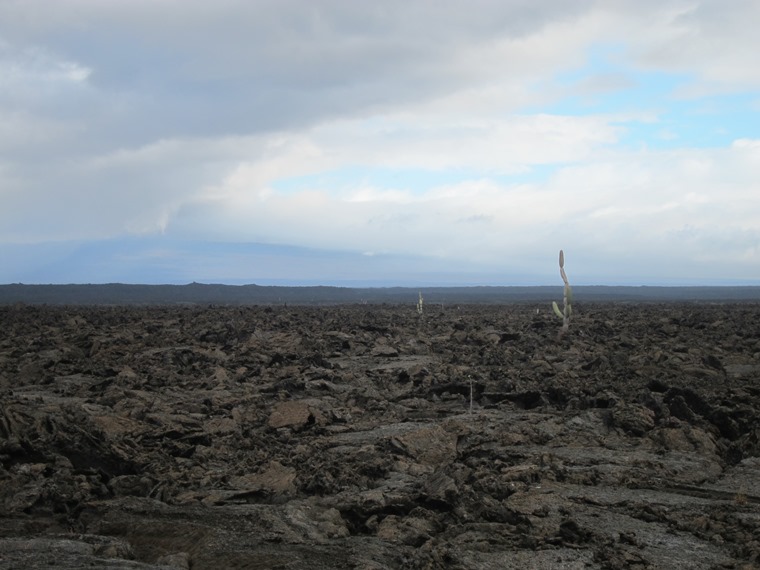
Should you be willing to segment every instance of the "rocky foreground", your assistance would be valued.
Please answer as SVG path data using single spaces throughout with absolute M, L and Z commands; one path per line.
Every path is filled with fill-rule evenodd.
M 760 304 L 578 305 L 568 336 L 558 339 L 559 321 L 541 304 L 512 305 L 428 307 L 421 318 L 412 306 L 69 308 L 22 306 L 0 307 L 0 568 L 282 568 L 675 569 L 754 568 L 760 566 Z

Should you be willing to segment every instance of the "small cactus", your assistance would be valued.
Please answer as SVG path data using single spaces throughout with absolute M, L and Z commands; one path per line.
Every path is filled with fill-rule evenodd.
M 421 317 L 423 314 L 423 296 L 420 290 L 419 295 L 419 299 L 417 305 L 417 312 Z
M 572 290 L 564 269 L 564 255 L 563 250 L 560 250 L 559 255 L 559 260 L 560 274 L 564 282 L 563 307 L 561 310 L 556 301 L 552 302 L 553 311 L 558 317 L 563 319 L 563 325 L 560 334 L 560 338 L 569 330 L 570 318 L 572 314 Z

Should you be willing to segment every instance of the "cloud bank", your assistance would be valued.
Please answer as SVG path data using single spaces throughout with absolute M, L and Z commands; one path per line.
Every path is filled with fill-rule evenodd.
M 0 3 L 0 247 L 6 258 L 0 281 L 184 281 L 194 267 L 199 280 L 253 282 L 260 278 L 300 280 L 291 264 L 302 265 L 304 282 L 374 281 L 447 280 L 555 283 L 557 249 L 567 250 L 569 271 L 584 283 L 760 283 L 760 70 L 754 60 L 760 44 L 754 25 L 760 18 L 757 2 L 679 1 L 572 1 L 384 2 L 377 5 L 347 1 L 135 0 L 31 0 Z M 271 255 L 240 259 L 243 244 L 303 248 L 321 262 L 309 264 Z M 75 255 L 101 260 L 82 264 Z

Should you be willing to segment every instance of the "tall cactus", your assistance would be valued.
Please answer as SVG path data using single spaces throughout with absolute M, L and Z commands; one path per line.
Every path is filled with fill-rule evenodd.
M 572 314 L 572 290 L 564 269 L 564 255 L 563 250 L 560 250 L 559 255 L 559 260 L 560 274 L 564 283 L 563 304 L 563 308 L 561 311 L 556 301 L 552 301 L 553 312 L 559 317 L 563 319 L 563 326 L 560 332 L 560 338 L 569 330 L 570 318 Z

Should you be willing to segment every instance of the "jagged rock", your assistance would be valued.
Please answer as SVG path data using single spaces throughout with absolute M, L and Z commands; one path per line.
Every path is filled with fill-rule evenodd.
M 50 567 L 66 568 L 376 568 L 391 569 L 684 567 L 699 569 L 752 567 L 760 556 L 758 453 L 760 449 L 760 343 L 760 307 L 753 305 L 579 305 L 568 333 L 557 343 L 557 320 L 521 306 L 451 306 L 419 319 L 412 306 L 246 307 L 0 307 L 0 568 Z
M 439 426 L 432 426 L 410 431 L 397 436 L 394 440 L 398 448 L 409 454 L 412 458 L 423 465 L 438 466 L 450 463 L 456 455 L 457 435 Z
M 240 489 L 255 490 L 264 490 L 276 493 L 292 493 L 297 489 L 294 484 L 297 474 L 297 470 L 292 467 L 285 467 L 278 461 L 274 460 L 260 473 L 251 474 L 238 476 L 230 479 L 230 484 L 236 488 Z
M 383 344 L 379 344 L 372 349 L 371 355 L 377 357 L 399 357 L 399 351 L 392 346 Z
M 636 404 L 627 404 L 621 403 L 612 408 L 612 415 L 613 425 L 622 429 L 629 434 L 636 436 L 643 436 L 655 426 L 655 415 L 652 410 L 644 406 Z
M 320 410 L 305 401 L 287 401 L 276 404 L 269 417 L 268 423 L 269 427 L 275 428 L 288 427 L 299 428 L 311 424 L 315 424 L 322 425 L 326 423 L 326 418 Z

